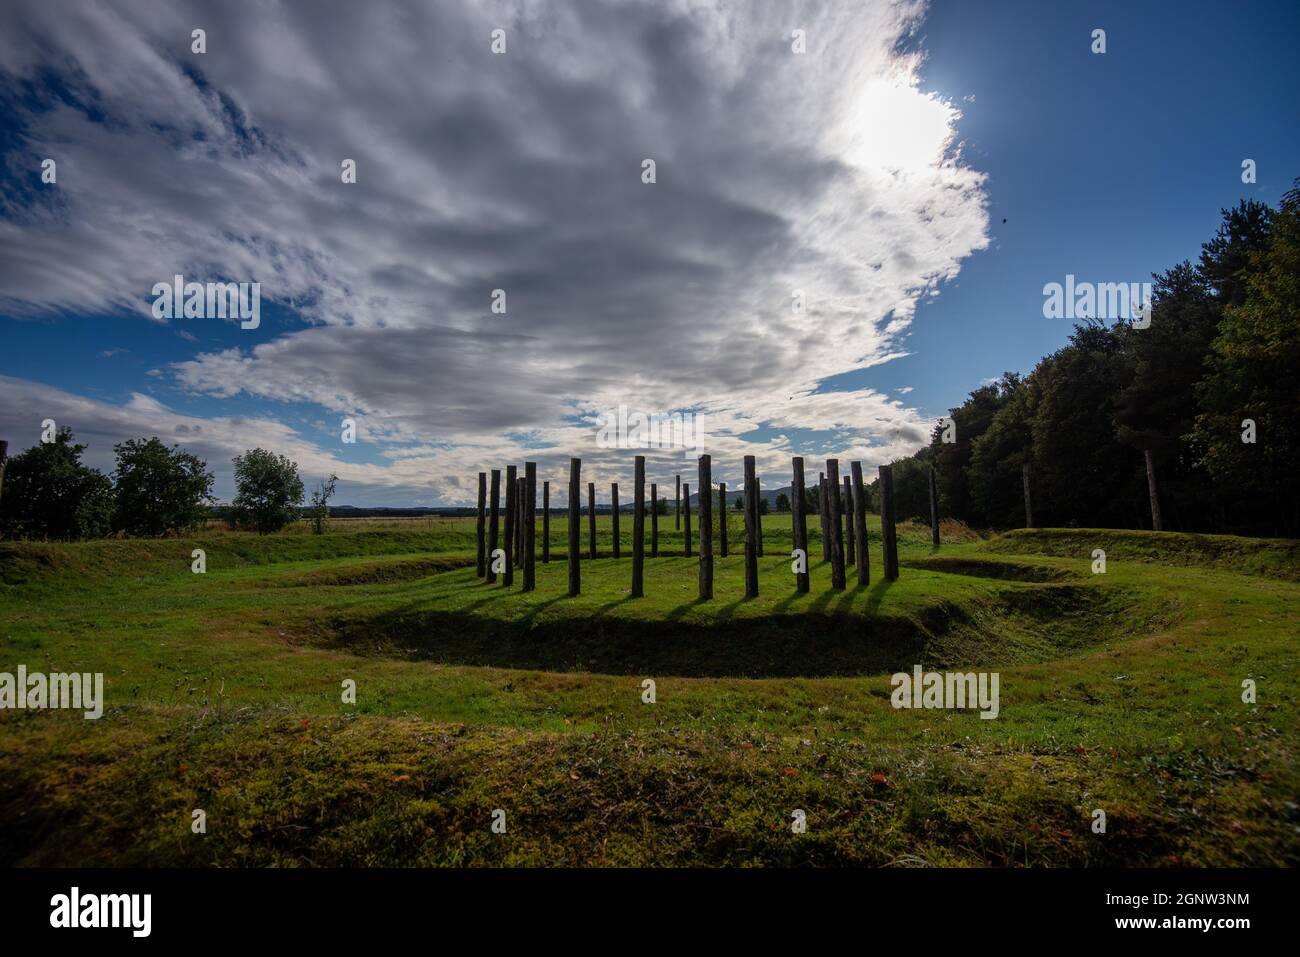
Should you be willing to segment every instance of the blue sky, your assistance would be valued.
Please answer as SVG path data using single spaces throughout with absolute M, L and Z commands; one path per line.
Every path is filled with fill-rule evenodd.
M 591 413 L 622 404 L 649 411 L 705 409 L 713 429 L 714 479 L 735 482 L 743 452 L 782 485 L 790 454 L 837 455 L 876 464 L 914 450 L 932 421 L 983 381 L 1009 370 L 1024 371 L 1066 341 L 1070 323 L 1042 317 L 1043 285 L 1072 275 L 1095 282 L 1139 281 L 1197 253 L 1225 207 L 1248 195 L 1274 204 L 1300 172 L 1295 3 L 1180 4 L 1176 17 L 1158 3 L 938 3 L 920 13 L 882 4 L 756 4 L 742 22 L 715 22 L 682 4 L 544 5 L 519 18 L 508 4 L 448 4 L 410 24 L 339 7 L 334 17 L 285 14 L 262 24 L 195 4 L 123 5 L 56 18 L 37 3 L 11 5 L 0 22 L 0 139 L 6 187 L 0 211 L 0 426 L 14 451 L 34 442 L 46 414 L 74 428 L 95 464 L 109 469 L 113 441 L 155 432 L 207 456 L 228 498 L 230 454 L 259 443 L 294 456 L 307 477 L 338 471 L 342 504 L 464 504 L 478 470 L 534 457 L 557 480 L 569 455 L 583 455 L 593 480 L 628 479 L 630 451 L 592 448 Z M 149 288 L 179 271 L 194 279 L 259 279 L 265 288 L 260 328 L 250 331 L 220 320 L 151 321 Z M 652 455 L 651 476 L 662 482 L 694 462 L 677 450 Z M 475 44 L 500 22 L 514 45 L 496 60 Z M 785 307 L 792 287 L 806 287 L 813 307 L 796 325 Z M 499 285 L 511 294 L 509 316 L 491 319 L 487 294 Z M 338 188 L 339 157 L 358 158 L 358 184 Z M 211 44 L 202 57 L 187 49 L 191 27 L 206 24 Z M 807 26 L 809 53 L 792 57 L 787 37 L 792 26 Z M 59 158 L 59 184 L 39 184 L 39 159 Z M 658 157 L 660 183 L 637 181 L 642 156 Z M 341 417 L 359 421 L 361 442 L 339 442 Z M 1257 161 L 1258 184 L 1240 182 L 1244 158 Z M 1094 28 L 1106 30 L 1106 54 L 1090 52 Z

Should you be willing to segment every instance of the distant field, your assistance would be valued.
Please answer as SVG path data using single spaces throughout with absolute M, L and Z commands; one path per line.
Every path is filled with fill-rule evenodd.
M 1293 865 L 1300 863 L 1297 674 L 1300 542 L 1099 530 L 1022 531 L 985 541 L 954 525 L 937 551 L 923 526 L 902 527 L 900 581 L 881 582 L 877 526 L 872 523 L 872 585 L 833 593 L 812 520 L 812 592 L 798 596 L 789 567 L 789 515 L 765 515 L 760 598 L 743 600 L 739 515 L 730 515 L 732 555 L 717 562 L 715 600 L 696 600 L 696 560 L 681 557 L 681 535 L 661 516 L 661 558 L 647 560 L 645 599 L 629 599 L 631 518 L 623 516 L 624 557 L 582 561 L 583 595 L 567 599 L 563 518 L 552 518 L 552 555 L 531 595 L 474 578 L 474 519 L 335 519 L 323 537 L 303 527 L 266 538 L 212 527 L 189 539 L 0 544 L 0 671 L 104 671 L 107 705 L 98 722 L 57 711 L 0 711 L 0 862 L 7 864 L 308 865 Z M 970 712 L 894 710 L 888 675 L 913 666 L 1000 672 L 1001 712 L 995 721 Z M 190 833 L 192 809 L 207 811 L 208 833 Z M 1241 703 L 1243 679 L 1258 681 L 1258 704 Z M 190 573 L 192 549 L 206 550 L 207 574 Z M 1090 571 L 1095 547 L 1108 550 L 1105 575 Z M 609 553 L 610 516 L 599 517 L 601 554 Z M 343 680 L 357 682 L 357 704 L 340 702 Z M 792 810 L 806 811 L 807 833 L 790 832 Z M 641 703 L 644 678 L 656 680 L 657 702 Z M 491 833 L 493 810 L 506 811 L 507 833 Z M 1106 834 L 1091 831 L 1094 810 L 1106 811 Z

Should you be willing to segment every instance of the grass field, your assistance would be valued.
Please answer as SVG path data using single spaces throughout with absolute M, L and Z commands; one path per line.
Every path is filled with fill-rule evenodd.
M 715 600 L 696 600 L 696 560 L 680 557 L 681 536 L 661 519 L 662 557 L 646 560 L 646 598 L 629 599 L 631 518 L 623 518 L 624 557 L 582 561 L 582 597 L 567 599 L 562 519 L 553 520 L 552 563 L 538 565 L 535 593 L 476 580 L 472 519 L 337 520 L 323 537 L 296 531 L 265 537 L 212 531 L 192 539 L 0 544 L 0 670 L 104 672 L 106 709 L 97 722 L 68 711 L 0 711 L 0 863 L 31 865 L 1168 865 L 1294 865 L 1300 862 L 1300 725 L 1296 709 L 1300 542 L 1102 530 L 1044 530 L 984 539 L 958 531 L 936 551 L 925 528 L 902 528 L 900 580 L 884 584 L 874 524 L 871 586 L 832 592 L 828 567 L 816 561 L 809 595 L 794 592 L 788 515 L 765 516 L 760 598 L 743 601 L 739 519 L 731 515 L 732 556 L 717 561 Z M 894 710 L 888 674 L 913 667 L 1000 672 L 1000 716 L 984 721 L 973 711 Z M 190 573 L 191 549 L 206 550 L 207 574 Z M 207 834 L 191 833 L 191 810 L 207 812 Z M 1105 575 L 1090 570 L 1096 547 L 1108 551 Z M 1257 681 L 1258 703 L 1242 703 L 1244 679 Z M 792 810 L 806 812 L 807 833 L 791 833 Z M 357 682 L 356 705 L 340 701 L 344 680 Z M 642 703 L 644 678 L 656 681 L 657 702 Z M 506 811 L 506 834 L 491 831 L 493 810 Z M 1105 810 L 1106 833 L 1092 831 L 1094 810 Z M 600 518 L 602 549 L 609 549 L 609 516 Z

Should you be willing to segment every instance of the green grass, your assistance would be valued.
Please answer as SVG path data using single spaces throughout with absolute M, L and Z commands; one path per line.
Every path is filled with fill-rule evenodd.
M 0 544 L 0 671 L 103 671 L 108 702 L 99 722 L 57 711 L 0 711 L 0 862 L 13 864 L 280 865 L 1293 865 L 1300 861 L 1295 699 L 1300 543 L 1084 529 L 1019 532 L 986 541 L 962 534 L 934 550 L 923 527 L 901 530 L 901 579 L 884 584 L 873 522 L 872 585 L 832 592 L 828 567 L 815 560 L 809 595 L 794 592 L 788 516 L 765 516 L 760 598 L 744 601 L 738 516 L 730 515 L 732 556 L 717 562 L 714 600 L 696 599 L 696 560 L 680 557 L 682 538 L 661 518 L 661 557 L 646 560 L 646 598 L 629 599 L 631 518 L 622 518 L 623 557 L 582 561 L 583 595 L 568 599 L 563 519 L 552 519 L 552 554 L 531 594 L 474 578 L 472 520 L 424 520 L 373 527 L 337 522 L 325 536 L 204 534 L 192 540 Z M 930 669 L 994 670 L 1001 674 L 1001 715 L 892 709 L 888 675 L 918 663 Z M 191 809 L 207 811 L 208 834 L 190 833 Z M 207 551 L 207 574 L 190 573 L 191 549 Z M 1241 703 L 1244 678 L 1258 681 L 1259 704 Z M 1107 550 L 1107 574 L 1091 574 L 1092 549 Z M 807 812 L 808 833 L 790 833 L 793 809 Z M 344 679 L 357 682 L 357 705 L 339 701 Z M 489 830 L 495 808 L 507 811 L 506 835 Z M 1107 811 L 1107 834 L 1090 830 L 1093 809 Z M 641 703 L 644 678 L 656 680 L 656 703 Z M 608 515 L 599 519 L 602 554 L 610 550 Z

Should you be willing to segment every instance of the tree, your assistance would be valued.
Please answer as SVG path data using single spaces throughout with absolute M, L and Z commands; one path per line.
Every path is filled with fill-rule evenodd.
M 1030 453 L 1033 412 L 1028 385 L 1017 376 L 1004 376 L 1003 385 L 1007 400 L 994 416 L 985 432 L 972 443 L 971 459 L 968 471 L 968 484 L 973 504 L 990 526 L 999 528 L 1020 527 L 1024 519 L 1022 468 Z
M 203 460 L 174 446 L 170 449 L 154 436 L 147 440 L 129 440 L 115 446 L 116 459 L 113 528 L 131 535 L 159 536 L 168 532 L 193 529 L 206 517 L 206 506 L 213 501 L 211 490 L 214 478 Z
M 791 509 L 791 502 L 789 496 L 785 493 L 779 493 L 776 499 L 776 510 L 779 512 L 789 512 Z
M 740 496 L 735 500 L 733 508 L 738 511 L 743 510 L 743 496 Z
M 108 477 L 96 469 L 82 464 L 81 456 L 86 446 L 73 443 L 73 433 L 68 427 L 58 429 L 53 441 L 39 443 L 10 460 L 6 466 L 4 495 L 0 502 L 0 527 L 7 536 L 49 539 L 82 539 L 106 535 L 111 528 L 112 506 L 112 484 Z
M 234 458 L 234 474 L 236 486 L 236 495 L 232 503 L 233 514 L 240 522 L 251 525 L 261 534 L 279 531 L 298 517 L 297 508 L 303 501 L 304 488 L 295 463 L 284 456 L 257 448 Z
M 1300 390 L 1297 386 L 1300 354 L 1300 180 L 1283 198 L 1267 249 L 1252 256 L 1250 269 L 1236 272 L 1243 284 L 1239 303 L 1227 304 L 1207 360 L 1208 374 L 1198 389 L 1202 410 L 1192 436 L 1201 450 L 1204 463 L 1215 480 L 1233 486 L 1256 503 L 1255 512 L 1279 532 L 1294 533 L 1300 529 L 1300 497 L 1296 475 L 1300 465 L 1300 444 L 1294 426 L 1300 418 Z
M 338 476 L 332 474 L 326 479 L 321 480 L 311 494 L 313 532 L 318 535 L 323 534 L 329 517 L 328 501 L 334 495 Z
M 761 494 L 758 499 L 758 510 L 760 515 L 767 515 L 769 510 L 768 500 L 764 497 Z

